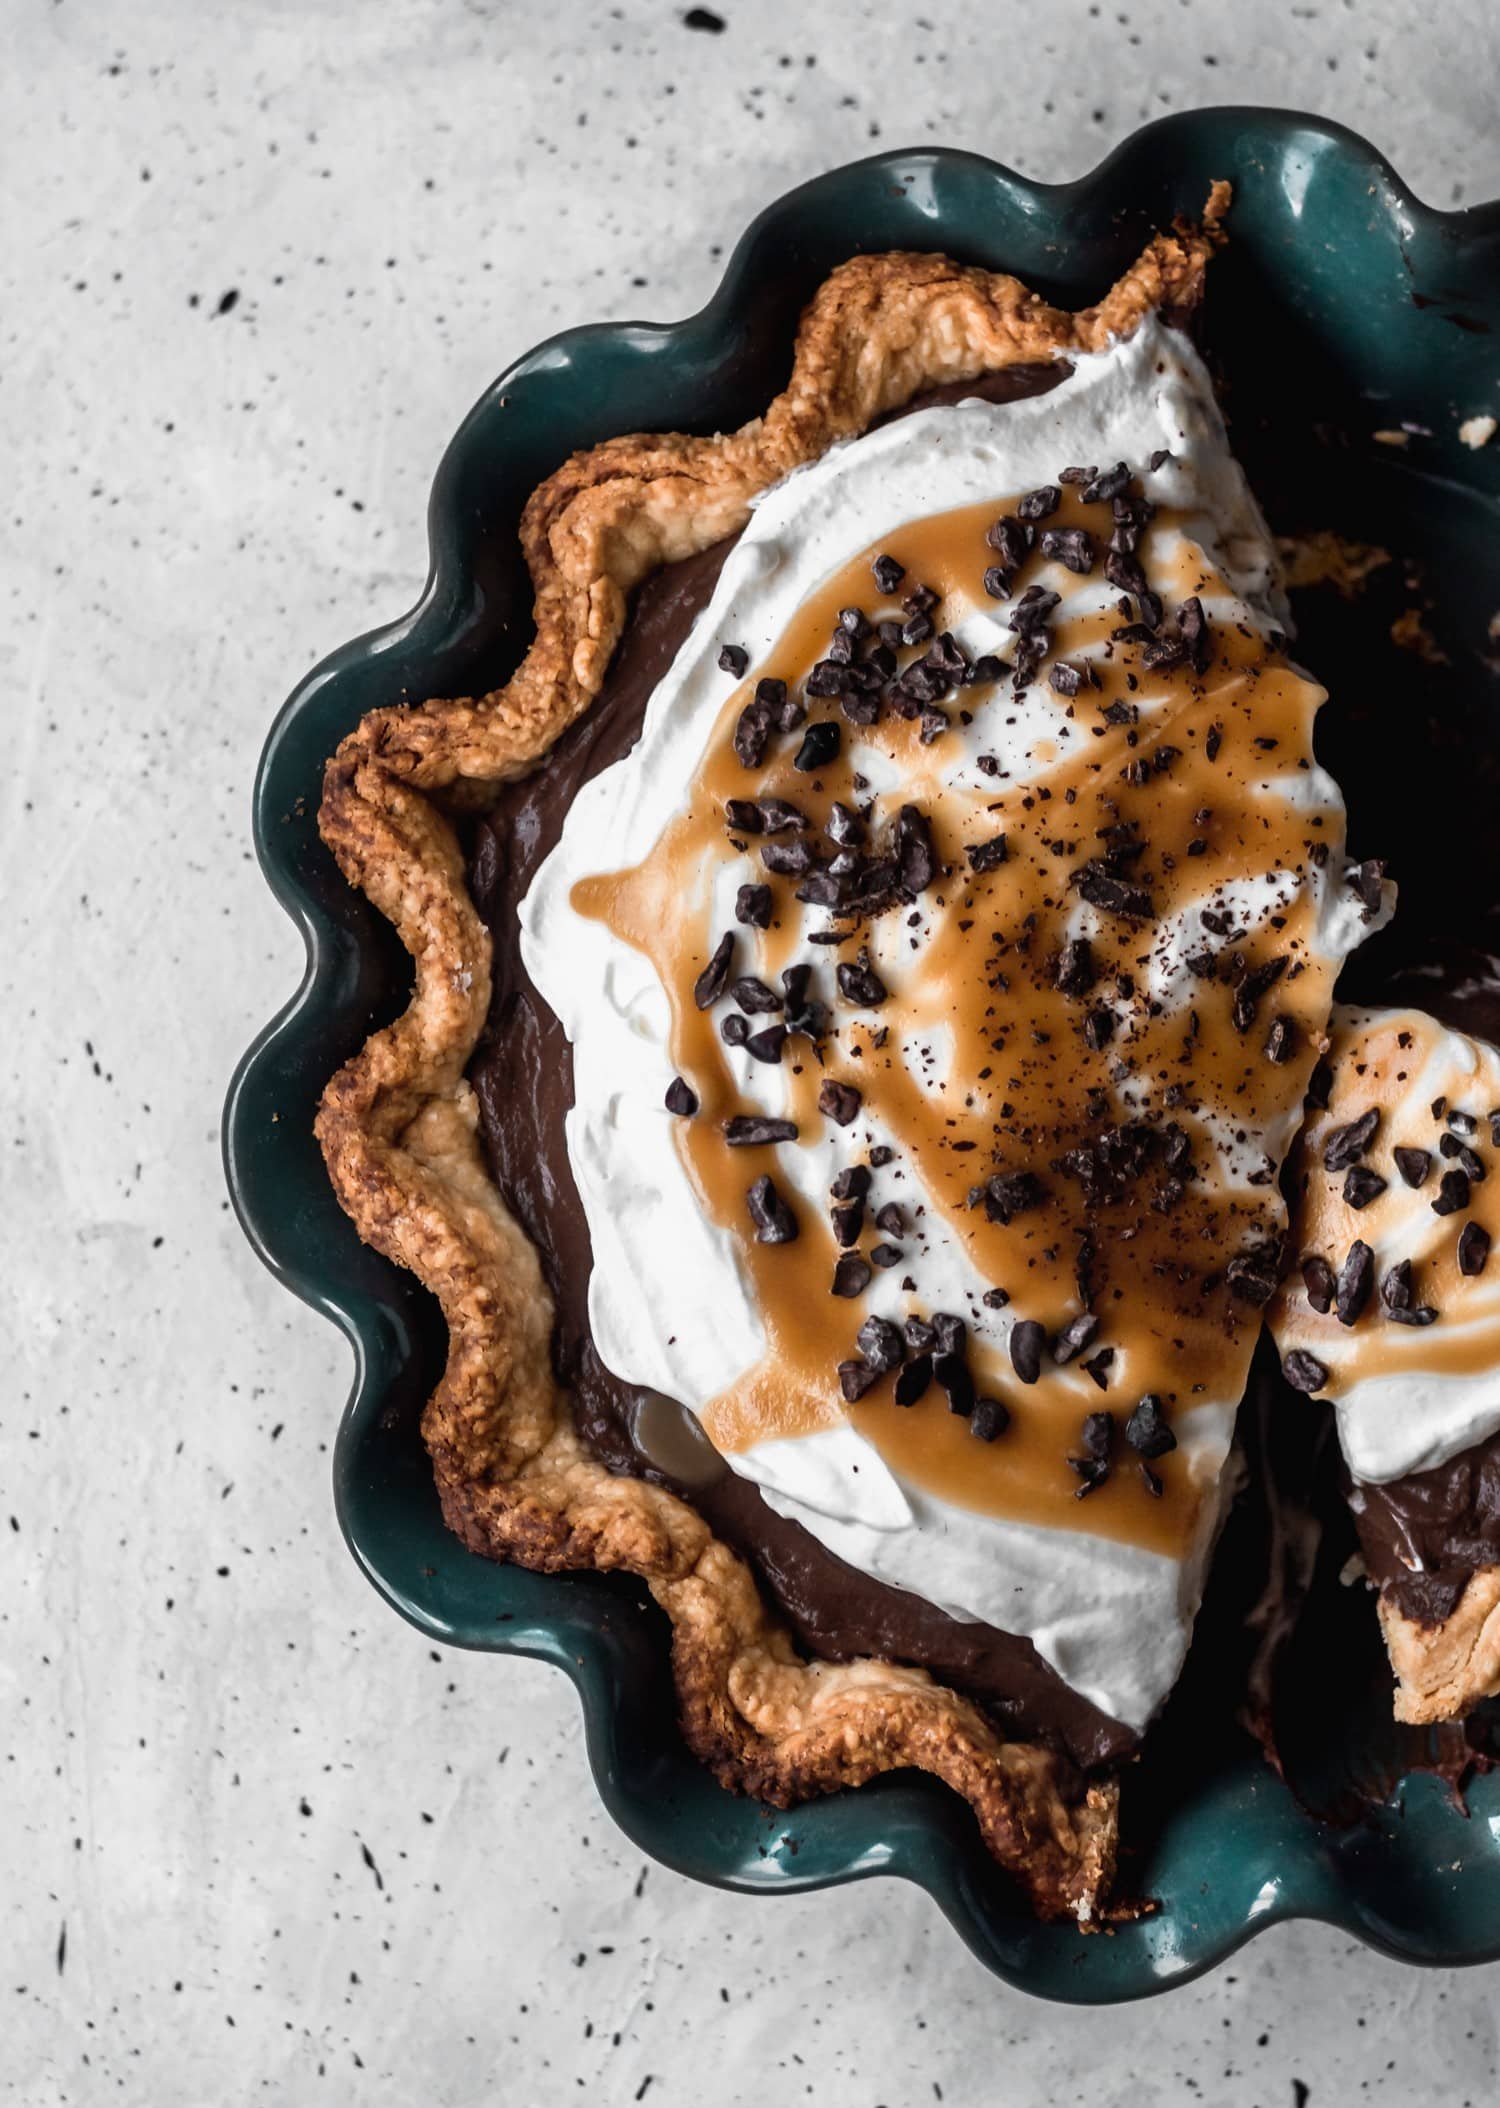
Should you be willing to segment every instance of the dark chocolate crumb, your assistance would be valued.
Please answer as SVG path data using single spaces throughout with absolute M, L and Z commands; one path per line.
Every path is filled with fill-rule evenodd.
M 969 1419 L 970 1432 L 976 1438 L 987 1443 L 995 1440 L 1008 1429 L 1011 1417 L 1008 1407 L 1000 1400 L 990 1396 L 981 1396 L 976 1401 Z
M 1323 1388 L 1328 1378 L 1328 1369 L 1314 1355 L 1302 1349 L 1292 1349 L 1284 1356 L 1281 1364 L 1283 1377 L 1291 1388 L 1303 1394 L 1313 1395 Z
M 748 668 L 748 654 L 741 646 L 726 643 L 721 649 L 718 660 L 719 668 L 730 674 L 736 679 L 742 678 Z
M 794 1213 L 769 1176 L 764 1174 L 747 1191 L 746 1206 L 756 1230 L 757 1241 L 767 1244 L 778 1245 L 795 1241 L 798 1235 L 798 1225 Z
M 1408 1187 L 1418 1189 L 1424 1184 L 1430 1173 L 1432 1158 L 1428 1151 L 1413 1147 L 1397 1146 L 1393 1152 L 1394 1160 L 1400 1176 Z
M 1325 1314 L 1332 1308 L 1336 1289 L 1335 1276 L 1327 1261 L 1319 1255 L 1311 1254 L 1303 1259 L 1301 1268 L 1310 1307 L 1320 1314 Z
M 1465 1224 L 1458 1240 L 1457 1261 L 1460 1273 L 1468 1277 L 1476 1277 L 1484 1272 L 1489 1254 L 1491 1242 L 1490 1233 L 1476 1222 L 1471 1221 Z
M 1046 1337 L 1043 1326 L 1035 1320 L 1019 1320 L 1011 1329 L 1009 1347 L 1012 1365 L 1019 1378 L 1028 1385 L 1034 1384 L 1039 1380 Z
M 1371 1247 L 1362 1240 L 1356 1239 L 1351 1245 L 1336 1281 L 1335 1309 L 1339 1322 L 1346 1326 L 1354 1326 L 1367 1304 L 1374 1281 L 1374 1256 Z
M 1433 1213 L 1442 1216 L 1464 1211 L 1470 1204 L 1470 1176 L 1461 1168 L 1453 1168 L 1443 1173 L 1440 1180 L 1438 1195 L 1431 1204 Z
M 840 1126 L 847 1126 L 856 1118 L 862 1102 L 862 1094 L 858 1088 L 826 1077 L 819 1087 L 818 1109 Z
M 733 1147 L 755 1147 L 795 1140 L 798 1134 L 797 1123 L 788 1119 L 757 1115 L 734 1115 L 724 1122 L 724 1132 L 727 1143 Z
M 1362 1210 L 1381 1195 L 1387 1188 L 1387 1180 L 1364 1165 L 1354 1165 L 1348 1170 L 1342 1191 L 1343 1200 L 1352 1210 Z
M 897 1376 L 893 1391 L 894 1401 L 899 1407 L 910 1407 L 919 1402 L 930 1386 L 933 1375 L 933 1362 L 929 1355 L 921 1355 L 908 1362 Z
M 1158 1395 L 1148 1393 L 1141 1398 L 1132 1411 L 1126 1423 L 1125 1436 L 1127 1443 L 1140 1455 L 1154 1459 L 1177 1448 L 1177 1438 L 1164 1418 L 1162 1400 Z
M 729 978 L 733 960 L 735 941 L 732 930 L 723 935 L 707 965 L 696 979 L 694 986 L 694 999 L 697 1009 L 704 1010 L 710 1008 L 723 994 Z
M 1323 1150 L 1323 1164 L 1331 1174 L 1346 1170 L 1365 1154 L 1379 1126 L 1380 1110 L 1372 1107 L 1354 1121 L 1334 1129 L 1325 1142 Z
M 864 1292 L 872 1278 L 872 1270 L 863 1256 L 855 1252 L 846 1252 L 838 1259 L 834 1273 L 831 1292 L 836 1296 L 848 1299 L 858 1298 Z
M 679 1075 L 673 1078 L 667 1089 L 664 1100 L 667 1110 L 680 1117 L 691 1117 L 700 1109 L 698 1096 L 684 1079 Z

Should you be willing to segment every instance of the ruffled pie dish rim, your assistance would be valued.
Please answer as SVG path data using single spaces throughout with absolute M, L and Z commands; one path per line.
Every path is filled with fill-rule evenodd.
M 316 837 L 321 762 L 369 707 L 403 694 L 457 693 L 489 686 L 526 641 L 529 585 L 513 529 L 523 500 L 568 451 L 620 429 L 725 429 L 757 411 L 781 383 L 792 324 L 811 287 L 852 251 L 929 247 L 1014 273 L 1069 304 L 1096 296 L 1175 212 L 1192 213 L 1220 173 L 1237 186 L 1232 232 L 1261 268 L 1286 270 L 1299 314 L 1336 331 L 1337 290 L 1306 221 L 1318 211 L 1362 215 L 1344 323 L 1354 325 L 1353 288 L 1408 286 L 1415 271 L 1472 314 L 1500 242 L 1500 208 L 1444 215 L 1417 204 L 1374 150 L 1332 126 L 1282 113 L 1218 111 L 1165 120 L 1129 141 L 1092 175 L 1064 187 L 1035 186 L 976 156 L 930 151 L 887 154 L 818 179 L 767 209 L 744 236 L 709 307 L 675 326 L 600 325 L 555 338 L 512 366 L 472 411 L 441 463 L 430 508 L 431 577 L 411 615 L 336 652 L 302 683 L 270 733 L 256 790 L 256 841 L 268 881 L 305 934 L 309 965 L 301 990 L 245 1057 L 231 1089 L 224 1134 L 231 1194 L 251 1242 L 281 1280 L 339 1324 L 356 1352 L 356 1380 L 335 1449 L 339 1519 L 356 1558 L 385 1597 L 423 1630 L 447 1643 L 529 1654 L 567 1668 L 582 1694 L 590 1756 L 605 1804 L 642 1849 L 699 1879 L 771 1893 L 893 1871 L 926 1886 L 976 1953 L 1002 1976 L 1040 1994 L 1093 2003 L 1146 1994 L 1211 1966 L 1263 1925 L 1296 1915 L 1326 1918 L 1392 1954 L 1439 1963 L 1484 1958 L 1500 1946 L 1482 1910 L 1484 1863 L 1454 1874 L 1466 1836 L 1435 1780 L 1409 1785 L 1399 1862 L 1382 1871 L 1379 1849 L 1315 1825 L 1255 1757 L 1227 1773 L 1161 1835 L 1143 1876 L 1161 1911 L 1102 1940 L 1034 1923 L 981 1848 L 964 1805 L 905 1774 L 778 1816 L 723 1794 L 677 1739 L 655 1622 L 628 1587 L 595 1575 L 542 1576 L 479 1561 L 444 1530 L 414 1421 L 442 1359 L 443 1328 L 421 1290 L 360 1242 L 337 1208 L 311 1138 L 311 1109 L 329 1074 L 404 1002 L 411 972 L 374 911 L 347 887 Z M 1493 496 L 1495 463 L 1453 461 Z M 1448 330 L 1444 352 L 1475 357 L 1483 342 Z

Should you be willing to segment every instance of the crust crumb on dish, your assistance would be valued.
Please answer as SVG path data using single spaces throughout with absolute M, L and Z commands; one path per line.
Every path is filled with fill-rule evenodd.
M 724 1784 L 783 1808 L 902 1767 L 931 1772 L 969 1800 L 987 1845 L 1041 1914 L 1092 1925 L 1129 1910 L 1109 1903 L 1117 1840 L 1117 1787 L 1088 1781 L 1045 1747 L 1006 1741 L 975 1706 L 916 1669 L 872 1659 L 841 1664 L 805 1659 L 763 1601 L 751 1571 L 683 1500 L 642 1480 L 614 1476 L 583 1445 L 551 1368 L 552 1305 L 536 1252 L 507 1210 L 483 1162 L 466 1066 L 490 1008 L 490 941 L 469 894 L 450 811 L 482 804 L 494 786 L 530 772 L 600 690 L 635 587 L 656 567 L 696 553 L 742 526 L 758 493 L 923 390 L 1023 362 L 1062 359 L 1131 332 L 1149 313 L 1193 308 L 1230 194 L 1216 183 L 1201 223 L 1158 236 L 1098 305 L 1072 314 L 1049 306 L 1016 280 L 925 254 L 859 256 L 830 274 L 802 317 L 789 384 L 761 418 L 718 438 L 633 434 L 574 456 L 536 490 L 521 518 L 521 544 L 535 588 L 535 640 L 511 681 L 489 695 L 369 712 L 328 763 L 319 827 L 345 875 L 393 924 L 415 963 L 415 989 L 406 1013 L 367 1042 L 326 1087 L 316 1127 L 337 1196 L 364 1240 L 416 1274 L 438 1297 L 450 1331 L 447 1367 L 422 1419 L 446 1521 L 471 1550 L 541 1570 L 622 1570 L 641 1576 L 672 1621 L 674 1668 L 686 1741 Z
M 1388 1594 L 1378 1604 L 1381 1624 L 1397 1684 L 1393 1711 L 1398 1720 L 1416 1725 L 1461 1719 L 1480 1702 L 1500 1694 L 1500 1567 L 1487 1567 L 1472 1573 L 1452 1613 L 1438 1625 L 1424 1625 L 1406 1617 Z

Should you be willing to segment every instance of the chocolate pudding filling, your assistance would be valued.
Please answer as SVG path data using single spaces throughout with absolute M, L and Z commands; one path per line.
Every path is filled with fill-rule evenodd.
M 687 1496 L 716 1532 L 748 1557 L 769 1597 L 810 1652 L 835 1661 L 866 1655 L 916 1664 L 982 1703 L 1007 1734 L 1050 1742 L 1086 1768 L 1118 1760 L 1136 1748 L 1139 1735 L 1094 1707 L 1052 1670 L 1026 1638 L 952 1617 L 921 1598 L 848 1567 L 800 1525 L 776 1514 L 753 1484 L 725 1465 L 685 1407 L 619 1379 L 600 1359 L 590 1332 L 586 1300 L 593 1259 L 587 1222 L 568 1167 L 564 1123 L 572 1102 L 572 1052 L 559 1023 L 533 986 L 520 959 L 517 907 L 556 841 L 578 789 L 633 749 L 651 696 L 713 591 L 733 538 L 657 572 L 638 591 L 605 685 L 593 708 L 555 745 L 538 774 L 506 788 L 475 831 L 470 864 L 470 890 L 492 933 L 494 990 L 487 1027 L 470 1065 L 490 1165 L 502 1194 L 540 1253 L 556 1308 L 554 1360 L 582 1436 L 612 1470 L 649 1476 Z M 1044 393 L 1072 370 L 1060 364 L 1024 367 L 924 394 L 899 414 L 981 396 L 996 403 Z

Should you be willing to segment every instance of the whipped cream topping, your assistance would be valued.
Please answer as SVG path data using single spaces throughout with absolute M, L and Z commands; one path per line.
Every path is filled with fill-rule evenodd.
M 1294 1250 L 1311 1268 L 1290 1273 L 1270 1319 L 1282 1358 L 1309 1355 L 1325 1375 L 1317 1390 L 1334 1401 L 1343 1453 L 1355 1478 L 1380 1483 L 1442 1464 L 1500 1430 L 1500 1256 L 1490 1260 L 1490 1243 L 1500 1232 L 1500 1051 L 1418 1011 L 1335 1006 L 1328 1059 L 1332 1083 L 1326 1108 L 1311 1116 L 1298 1146 Z M 1368 1248 L 1370 1259 L 1345 1275 L 1342 1322 L 1336 1285 L 1357 1242 Z M 1319 1311 L 1328 1289 L 1318 1261 L 1335 1276 L 1334 1307 Z M 1357 1130 L 1375 1114 L 1367 1141 Z
M 767 494 L 725 564 L 715 595 L 651 701 L 638 747 L 582 790 L 521 911 L 525 965 L 573 1041 L 575 1094 L 567 1148 L 595 1247 L 589 1318 L 599 1353 L 620 1376 L 702 1413 L 733 1465 L 844 1560 L 951 1612 L 1025 1636 L 1072 1687 L 1126 1725 L 1142 1726 L 1176 1680 L 1222 1506 L 1233 1421 L 1258 1320 L 1252 1311 L 1175 1412 L 1169 1493 L 1179 1524 L 1171 1536 L 1104 1502 L 1075 1503 L 1059 1440 L 1045 1519 L 987 1509 L 954 1469 L 935 1482 L 923 1467 L 918 1437 L 874 1438 L 863 1406 L 845 1411 L 831 1375 L 861 1317 L 962 1312 L 985 1390 L 1002 1388 L 1018 1419 L 1040 1395 L 1008 1383 L 1015 1326 L 1053 1314 L 1028 1300 L 1023 1259 L 1000 1302 L 965 1233 L 872 1095 L 853 1126 L 804 1121 L 796 1144 L 744 1154 L 744 1178 L 767 1169 L 803 1221 L 821 1218 L 833 1180 L 852 1163 L 872 1165 L 866 1219 L 894 1206 L 898 1263 L 874 1274 L 858 1303 L 813 1303 L 827 1337 L 827 1383 L 817 1411 L 784 1427 L 761 1409 L 747 1378 L 774 1353 L 742 1226 L 707 1211 L 662 1096 L 675 1067 L 673 1005 L 640 930 L 627 942 L 605 917 L 578 911 L 574 889 L 644 865 L 680 814 L 734 683 L 717 662 L 726 640 L 747 650 L 753 677 L 818 590 L 862 552 L 913 524 L 1050 483 L 1064 462 L 1126 460 L 1166 522 L 1140 550 L 1150 586 L 1177 600 L 1202 578 L 1205 616 L 1263 660 L 1281 615 L 1270 540 L 1231 454 L 1202 363 L 1178 334 L 1150 321 L 1043 396 L 997 407 L 977 401 L 914 415 L 834 451 Z M 1176 875 L 1170 905 L 1139 945 L 1137 983 L 1112 1024 L 1128 1039 L 1133 1005 L 1194 1032 L 1202 995 L 1203 908 L 1247 952 L 1291 925 L 1303 1020 L 1284 1090 L 1201 1092 L 1192 1112 L 1197 1184 L 1245 1228 L 1279 1226 L 1274 1168 L 1289 1145 L 1337 963 L 1372 925 L 1369 908 L 1346 883 L 1341 800 L 1301 741 L 1274 739 L 1234 795 L 1327 844 L 1322 861 L 1255 858 L 1199 896 Z M 1010 703 L 1007 691 L 928 746 L 899 753 L 848 726 L 845 751 L 876 802 L 910 797 L 950 813 L 968 843 L 992 834 L 997 786 L 1013 831 L 1019 799 L 1045 799 L 1081 756 L 1079 713 L 1042 680 Z M 677 869 L 669 907 L 713 935 L 733 928 L 737 890 L 764 876 L 751 845 Z M 1103 1405 L 1128 1412 L 1156 1366 L 1128 1344 L 1116 1353 L 1105 1396 L 1081 1360 L 1046 1370 L 1046 1387 L 1077 1423 Z M 935 1107 L 976 1088 L 942 1022 L 925 1015 L 897 1047 L 906 1078 Z M 903 1010 L 919 998 L 934 936 L 897 913 L 869 926 L 869 960 Z M 1061 598 L 1053 622 L 1095 635 L 1069 661 L 1102 655 L 1118 591 L 1052 562 L 1035 575 Z M 967 654 L 1013 658 L 1007 606 L 956 585 L 945 593 L 941 620 Z M 785 1115 L 794 1089 L 785 1065 L 740 1058 L 734 1075 L 742 1106 Z M 1156 1081 L 1125 1064 L 1113 1087 L 1112 1117 L 1125 1122 L 1160 1103 Z M 1073 897 L 1064 934 L 1107 948 L 1118 925 L 1080 894 Z M 808 940 L 829 918 L 786 905 Z M 1144 679 L 1138 696 L 1143 725 L 1162 702 Z

